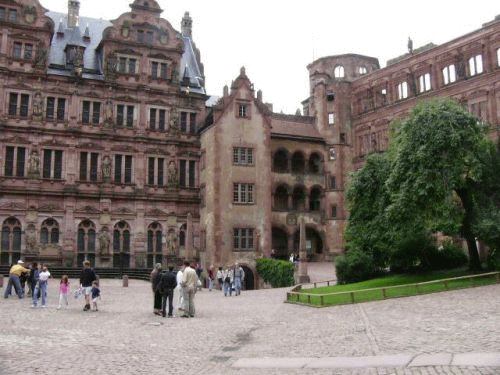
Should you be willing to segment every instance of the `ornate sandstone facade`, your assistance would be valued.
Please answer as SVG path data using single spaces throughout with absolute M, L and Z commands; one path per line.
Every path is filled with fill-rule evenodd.
M 84 258 L 101 267 L 144 267 L 169 258 L 193 258 L 199 256 L 199 216 L 198 167 L 200 144 L 196 134 L 199 121 L 204 117 L 205 93 L 203 67 L 191 36 L 191 19 L 187 13 L 182 21 L 182 32 L 178 32 L 160 15 L 162 11 L 154 0 L 132 2 L 131 11 L 110 22 L 80 17 L 78 0 L 69 0 L 67 14 L 46 11 L 37 0 L 0 1 L 0 103 L 0 165 L 0 221 L 2 225 L 0 263 L 4 265 L 14 262 L 22 256 L 25 261 L 35 259 L 67 266 L 79 266 Z

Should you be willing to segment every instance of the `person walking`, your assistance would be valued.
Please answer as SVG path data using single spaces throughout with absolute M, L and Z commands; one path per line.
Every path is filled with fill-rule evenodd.
M 168 317 L 173 317 L 173 302 L 174 290 L 177 285 L 176 274 L 173 266 L 169 266 L 168 271 L 161 275 L 161 279 L 159 283 L 159 290 L 162 296 L 162 316 L 165 317 L 167 316 L 166 310 L 167 298 L 168 300 Z
M 158 286 L 161 279 L 161 275 L 162 267 L 161 263 L 157 263 L 151 273 L 150 278 L 152 284 L 152 288 L 154 296 L 154 314 L 157 315 L 161 315 L 161 310 L 162 296 L 158 289 Z
M 182 284 L 183 278 L 183 270 L 184 266 L 182 266 L 177 273 L 176 278 L 177 285 L 176 287 L 178 295 L 177 308 L 180 312 L 184 310 L 184 305 L 183 307 L 184 301 L 184 292 Z
M 59 294 L 60 292 L 59 299 L 59 304 L 57 308 L 57 309 L 61 309 L 63 302 L 66 309 L 69 306 L 68 297 L 70 290 L 69 279 L 67 275 L 63 275 L 60 282 L 59 289 Z
M 90 304 L 91 293 L 92 287 L 92 283 L 98 279 L 94 271 L 90 266 L 90 261 L 86 260 L 83 263 L 83 269 L 81 273 L 80 280 L 80 285 L 84 290 L 85 301 L 85 305 L 82 311 L 89 311 L 91 307 Z
M 197 288 L 198 277 L 195 270 L 191 267 L 189 262 L 185 260 L 184 264 L 183 277 L 182 285 L 184 289 L 184 312 L 182 317 L 195 317 L 195 308 L 194 299 Z
M 237 263 L 235 264 L 234 273 L 234 278 L 235 294 L 236 296 L 240 295 L 242 286 L 242 281 L 244 280 L 244 276 L 245 276 L 243 268 Z
M 232 286 L 234 274 L 232 268 L 227 267 L 223 272 L 224 288 L 224 295 L 227 296 L 227 295 L 231 296 L 232 294 Z
M 36 307 L 38 302 L 38 295 L 42 296 L 41 297 L 41 307 L 44 308 L 46 307 L 47 295 L 48 284 L 48 280 L 51 276 L 46 265 L 42 266 L 42 272 L 40 272 L 38 277 L 38 281 L 35 287 L 35 290 L 33 294 L 33 306 L 31 307 Z
M 218 287 L 222 292 L 223 286 L 223 271 L 222 267 L 219 267 L 217 271 L 217 275 L 216 275 L 218 283 Z
M 9 273 L 9 278 L 7 286 L 4 294 L 4 298 L 8 298 L 11 294 L 12 290 L 12 286 L 14 286 L 15 291 L 19 299 L 22 299 L 24 296 L 24 292 L 21 286 L 20 278 L 23 273 L 28 273 L 29 269 L 24 268 L 23 264 L 25 263 L 21 260 L 20 260 L 10 268 Z
M 100 297 L 100 289 L 97 280 L 96 280 L 92 282 L 91 295 L 92 299 L 92 303 L 94 311 L 98 311 L 97 302 L 97 301 Z
M 213 268 L 211 265 L 208 270 L 207 275 L 208 287 L 209 291 L 211 291 L 213 287 L 214 279 L 214 273 Z

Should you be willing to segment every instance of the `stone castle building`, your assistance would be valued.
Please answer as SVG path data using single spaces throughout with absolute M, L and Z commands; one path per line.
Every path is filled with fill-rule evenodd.
M 79 16 L 79 0 L 68 0 L 68 14 L 47 11 L 37 0 L 0 1 L 0 218 L 1 228 L 0 265 L 7 265 L 22 257 L 25 261 L 38 260 L 64 266 L 79 266 L 85 258 L 98 267 L 133 268 L 151 267 L 156 262 L 177 262 L 183 259 L 199 260 L 205 267 L 241 262 L 247 272 L 247 288 L 254 287 L 255 257 L 273 255 L 282 259 L 299 252 L 301 228 L 308 260 L 328 260 L 343 252 L 343 233 L 347 217 L 344 194 L 349 172 L 361 167 L 367 154 L 384 151 L 387 146 L 387 126 L 393 118 L 407 115 L 417 101 L 440 97 L 453 97 L 478 116 L 494 126 L 493 138 L 498 138 L 500 55 L 500 18 L 440 46 L 428 45 L 393 60 L 383 69 L 376 58 L 350 54 L 320 58 L 309 65 L 310 95 L 303 103 L 304 116 L 277 114 L 254 88 L 244 69 L 219 98 L 209 97 L 205 91 L 203 66 L 192 37 L 192 20 L 186 12 L 178 32 L 161 16 L 162 12 L 156 0 L 134 0 L 130 11 L 109 22 Z

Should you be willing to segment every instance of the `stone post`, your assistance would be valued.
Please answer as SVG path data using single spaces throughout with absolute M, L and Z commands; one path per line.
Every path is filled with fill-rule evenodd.
M 297 283 L 309 283 L 310 279 L 308 275 L 307 266 L 307 261 L 306 238 L 306 234 L 305 221 L 302 215 L 299 220 L 299 232 L 300 236 L 299 243 L 299 263 L 297 273 Z

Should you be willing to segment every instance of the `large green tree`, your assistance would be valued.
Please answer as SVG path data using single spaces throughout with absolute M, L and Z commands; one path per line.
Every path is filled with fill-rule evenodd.
M 392 202 L 390 210 L 393 219 L 397 222 L 421 220 L 430 231 L 435 232 L 439 231 L 452 235 L 460 235 L 466 240 L 469 252 L 470 268 L 476 270 L 481 268 L 473 227 L 475 220 L 475 203 L 474 190 L 484 171 L 481 160 L 486 142 L 486 129 L 473 114 L 466 111 L 455 101 L 448 99 L 418 103 L 408 118 L 400 123 L 394 130 L 392 166 L 388 182 Z

